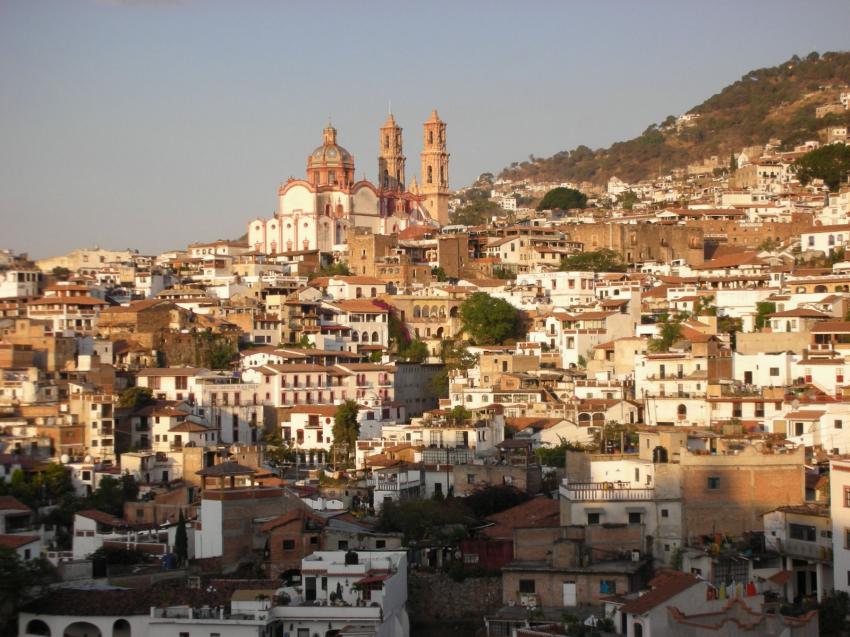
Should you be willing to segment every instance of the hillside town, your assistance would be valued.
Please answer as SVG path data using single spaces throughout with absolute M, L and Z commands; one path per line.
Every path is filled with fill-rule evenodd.
M 22 635 L 199 635 L 407 637 L 416 621 L 469 621 L 486 636 L 571 634 L 674 635 L 746 634 L 812 636 L 850 588 L 850 264 L 850 186 L 798 175 L 799 160 L 813 150 L 847 142 L 846 127 L 783 153 L 779 140 L 635 185 L 612 178 L 603 193 L 577 184 L 512 183 L 494 179 L 489 197 L 505 210 L 480 226 L 449 224 L 464 194 L 450 191 L 447 127 L 435 109 L 422 126 L 421 173 L 407 180 L 401 128 L 391 113 L 379 133 L 378 179 L 355 181 L 355 162 L 330 124 L 308 157 L 305 176 L 279 184 L 279 209 L 271 219 L 246 219 L 243 238 L 200 242 L 160 254 L 97 247 L 39 260 L 5 249 L 0 266 L 0 541 L 9 569 L 23 579 L 16 630 Z M 515 191 L 543 200 L 583 188 L 586 206 L 517 207 Z

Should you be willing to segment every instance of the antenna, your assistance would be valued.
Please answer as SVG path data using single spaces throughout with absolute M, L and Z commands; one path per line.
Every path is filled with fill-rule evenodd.
M 388 100 L 388 114 L 391 115 L 392 115 L 392 113 L 391 100 Z

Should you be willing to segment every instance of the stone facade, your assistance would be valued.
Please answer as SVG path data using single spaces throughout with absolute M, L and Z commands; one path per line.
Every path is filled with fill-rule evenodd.
M 573 225 L 562 227 L 566 240 L 583 243 L 584 251 L 592 251 L 605 248 L 616 251 L 628 263 L 645 260 L 653 260 L 668 262 L 677 259 L 683 259 L 690 265 L 701 265 L 704 261 L 703 228 L 694 227 L 654 224 L 636 224 L 596 223 Z

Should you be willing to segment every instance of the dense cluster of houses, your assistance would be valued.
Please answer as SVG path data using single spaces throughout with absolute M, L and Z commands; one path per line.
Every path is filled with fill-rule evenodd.
M 411 225 L 389 236 L 353 226 L 334 250 L 266 251 L 243 241 L 216 241 L 154 256 L 95 248 L 37 262 L 7 251 L 0 253 L 0 478 L 8 485 L 33 482 L 57 465 L 66 471 L 77 498 L 95 494 L 105 478 L 133 479 L 140 494 L 124 503 L 123 516 L 89 507 L 76 511 L 67 541 L 46 521 L 55 503 L 33 507 L 12 496 L 0 496 L 0 545 L 26 561 L 45 556 L 61 570 L 63 586 L 20 614 L 20 634 L 29 635 L 408 635 L 407 567 L 482 570 L 501 577 L 501 604 L 484 617 L 488 635 L 545 634 L 569 609 L 629 636 L 707 634 L 734 621 L 757 634 L 816 635 L 818 614 L 779 615 L 781 603 L 815 603 L 850 586 L 850 268 L 843 255 L 850 240 L 850 190 L 826 194 L 817 183 L 802 187 L 793 176 L 791 153 L 745 148 L 728 177 L 690 175 L 686 208 L 680 190 L 652 191 L 612 182 L 611 191 L 637 191 L 643 203 L 630 210 L 597 208 L 529 214 L 524 221 L 469 228 Z M 487 488 L 508 486 L 528 496 L 520 505 L 496 512 L 457 543 L 405 545 L 401 532 L 380 531 L 375 519 L 393 502 L 469 496 Z M 463 304 L 479 292 L 507 302 L 522 315 L 523 335 L 497 345 L 471 343 L 463 320 Z M 93 558 L 105 549 L 132 549 L 162 560 L 133 597 L 117 587 L 84 592 L 102 604 L 82 603 L 81 581 L 120 581 Z M 341 404 L 354 405 L 358 434 L 348 464 L 341 458 L 337 419 Z M 175 550 L 182 541 L 191 570 L 189 585 L 166 595 Z M 575 254 L 603 251 L 617 258 L 600 271 L 565 267 Z M 264 579 L 209 583 L 245 564 L 254 564 Z M 463 349 L 471 364 L 452 365 L 446 347 Z M 416 356 L 400 355 L 410 342 L 421 346 Z

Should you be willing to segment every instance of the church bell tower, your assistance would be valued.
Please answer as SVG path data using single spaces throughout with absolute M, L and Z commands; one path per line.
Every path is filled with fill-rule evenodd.
M 424 205 L 431 217 L 442 225 L 448 224 L 448 202 L 449 198 L 448 179 L 448 163 L 449 155 L 446 150 L 446 123 L 440 119 L 435 108 L 423 126 L 423 150 L 421 156 L 421 174 L 420 193 L 425 196 Z
M 403 192 L 405 187 L 405 159 L 402 148 L 402 129 L 396 123 L 393 116 L 391 112 L 380 130 L 380 150 L 378 160 L 378 179 L 381 189 Z

